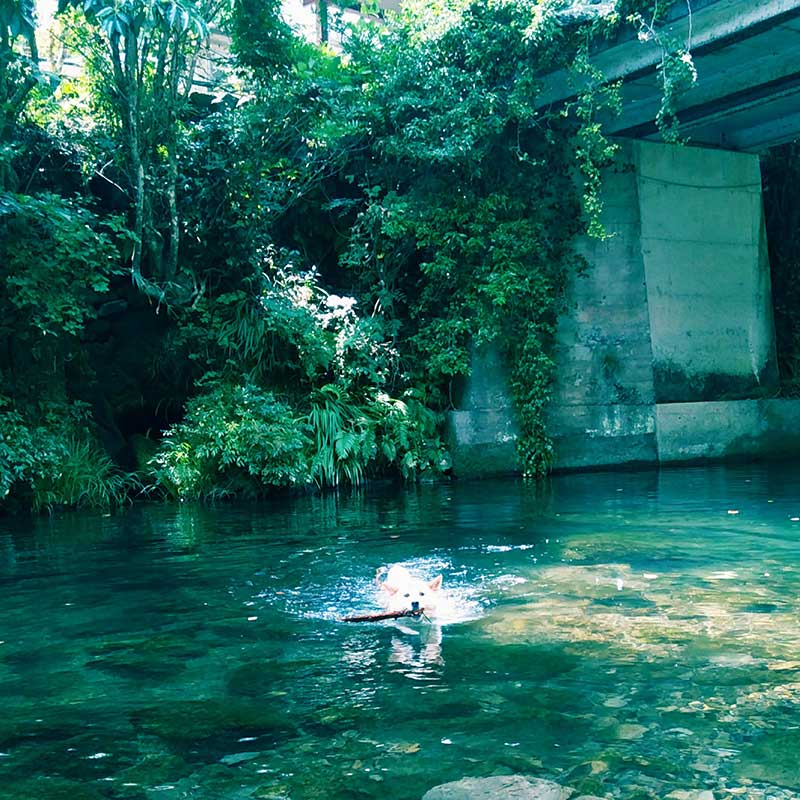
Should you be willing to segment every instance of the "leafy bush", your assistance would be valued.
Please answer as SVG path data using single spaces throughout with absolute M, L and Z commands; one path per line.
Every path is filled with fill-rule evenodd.
M 443 444 L 439 433 L 443 415 L 428 408 L 420 398 L 420 393 L 409 389 L 402 400 L 390 398 L 386 395 L 379 395 L 377 402 L 381 410 L 378 436 L 380 452 L 387 466 L 395 467 L 405 481 L 415 481 L 423 478 L 430 479 L 440 476 L 451 468 L 450 456 Z
M 119 253 L 108 234 L 99 231 L 100 221 L 80 204 L 49 194 L 31 196 L 0 194 L 0 284 L 4 289 L 0 306 L 4 313 L 0 331 L 10 326 L 18 336 L 77 335 L 94 314 L 93 301 L 108 290 L 110 277 L 118 268 Z M 107 230 L 120 231 L 119 225 L 110 219 L 104 223 Z
M 358 486 L 370 475 L 393 468 L 406 480 L 438 475 L 449 468 L 449 457 L 437 433 L 439 418 L 412 395 L 404 401 L 394 400 L 383 394 L 357 401 L 341 386 L 329 383 L 312 393 L 309 412 L 303 414 L 254 384 L 211 379 L 209 390 L 188 402 L 185 419 L 167 431 L 158 454 L 150 461 L 156 485 L 172 497 L 183 500 L 240 493 L 253 496 L 264 495 L 271 487 L 299 487 L 315 484 L 319 487 Z
M 183 421 L 170 426 L 150 469 L 164 492 L 180 499 L 288 486 L 359 484 L 372 475 L 394 473 L 412 481 L 447 470 L 450 462 L 439 435 L 452 379 L 469 373 L 471 345 L 492 342 L 508 361 L 521 425 L 520 454 L 527 474 L 546 472 L 553 453 L 543 420 L 553 366 L 551 345 L 563 287 L 581 263 L 572 250 L 576 233 L 598 233 L 601 168 L 614 151 L 598 121 L 602 109 L 613 110 L 617 90 L 586 59 L 592 39 L 625 22 L 664 45 L 656 25 L 672 0 L 621 0 L 603 23 L 585 25 L 562 20 L 563 0 L 409 0 L 384 22 L 376 18 L 343 32 L 345 55 L 293 42 L 276 2 L 202 3 L 91 0 L 65 21 L 68 42 L 85 56 L 86 76 L 30 102 L 36 59 L 16 60 L 0 89 L 7 96 L 27 73 L 25 90 L 0 134 L 0 189 L 53 190 L 54 194 L 0 194 L 0 372 L 15 405 L 0 411 L 0 495 L 17 494 L 37 507 L 63 503 L 110 502 L 129 485 L 99 453 L 86 423 L 56 424 L 74 412 L 73 397 L 97 399 L 127 439 L 169 425 L 166 408 L 186 405 Z M 149 334 L 159 342 L 125 363 L 142 374 L 135 387 L 157 399 L 131 413 L 98 377 L 126 340 L 139 335 L 148 302 L 160 321 Z M 241 72 L 235 80 L 220 63 L 212 98 L 189 92 L 206 21 L 227 25 Z M 536 107 L 543 76 L 563 67 L 578 71 L 578 96 L 563 109 Z M 689 54 L 664 49 L 665 126 L 674 123 L 675 94 L 694 78 Z M 116 308 L 88 327 L 116 271 L 123 248 L 132 284 L 120 280 Z M 45 174 L 40 154 L 74 153 L 70 180 L 63 170 Z M 27 106 L 27 126 L 49 130 L 46 146 L 25 145 L 17 121 Z M 44 397 L 61 409 L 46 421 L 37 412 Z M 28 49 L 34 54 L 33 19 L 25 18 Z M 163 386 L 164 364 L 182 377 Z M 126 212 L 128 232 L 110 213 Z M 236 85 L 236 107 L 225 88 Z
M 237 384 L 221 381 L 212 384 L 206 392 L 188 402 L 184 420 L 167 431 L 160 451 L 151 462 L 156 484 L 172 496 L 181 500 L 241 492 L 253 495 L 261 494 L 269 487 L 302 486 L 311 480 L 306 452 L 309 445 L 309 436 L 306 424 L 290 407 L 272 394 L 249 383 Z
M 368 467 L 378 453 L 376 439 L 378 418 L 374 408 L 368 405 L 354 402 L 343 387 L 333 384 L 328 384 L 313 393 L 308 421 L 314 436 L 315 449 L 312 470 L 315 481 L 320 486 L 336 486 L 345 482 L 355 486 L 363 482 Z
M 82 405 L 44 407 L 36 424 L 32 424 L 0 398 L 0 507 L 14 501 L 30 505 L 34 511 L 51 510 L 56 507 L 82 508 L 86 507 L 105 508 L 121 505 L 138 485 L 134 477 L 119 470 L 103 452 L 101 447 L 88 431 L 87 410 Z
M 187 313 L 194 318 L 183 328 L 184 340 L 197 361 L 203 353 L 206 369 L 215 372 L 231 370 L 239 374 L 246 372 L 262 382 L 283 383 L 301 393 L 334 381 L 348 387 L 380 385 L 391 379 L 398 358 L 396 350 L 385 341 L 382 320 L 358 314 L 356 298 L 336 295 L 325 290 L 316 269 L 299 266 L 296 262 L 297 254 L 267 248 L 261 268 L 237 288 L 199 302 Z

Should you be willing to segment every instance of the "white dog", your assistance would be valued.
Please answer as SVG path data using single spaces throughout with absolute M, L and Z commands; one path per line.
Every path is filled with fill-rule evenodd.
M 384 570 L 380 567 L 376 574 L 376 581 L 381 593 L 381 602 L 387 612 L 396 612 L 421 610 L 428 616 L 435 615 L 442 583 L 441 574 L 429 582 L 414 576 L 404 567 L 400 565 L 393 565 L 388 571 L 386 579 L 382 581 L 380 577 Z

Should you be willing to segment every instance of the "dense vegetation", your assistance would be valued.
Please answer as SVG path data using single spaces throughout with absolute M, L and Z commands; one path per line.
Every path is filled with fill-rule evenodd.
M 355 485 L 376 474 L 413 479 L 438 475 L 450 468 L 441 428 L 453 381 L 469 372 L 470 347 L 491 342 L 507 357 L 522 430 L 519 453 L 528 474 L 542 474 L 551 461 L 543 417 L 552 365 L 549 347 L 565 277 L 581 266 L 571 247 L 576 233 L 598 232 L 599 168 L 614 152 L 595 120 L 598 109 L 614 103 L 614 91 L 589 69 L 585 54 L 593 39 L 629 24 L 654 29 L 653 3 L 621 1 L 614 12 L 587 22 L 564 14 L 561 0 L 448 0 L 410 4 L 391 20 L 372 18 L 348 31 L 343 55 L 296 40 L 281 19 L 277 0 L 132 0 L 65 3 L 47 50 L 56 62 L 63 51 L 79 56 L 81 68 L 56 77 L 41 68 L 30 0 L 8 0 L 0 6 L 0 451 L 0 504 L 34 507 L 113 503 L 142 490 L 184 499 L 233 493 L 260 494 L 274 487 Z M 535 108 L 543 74 L 569 66 L 586 87 L 570 107 L 543 111 Z M 230 56 L 209 57 L 204 47 L 211 29 L 224 30 L 232 40 Z

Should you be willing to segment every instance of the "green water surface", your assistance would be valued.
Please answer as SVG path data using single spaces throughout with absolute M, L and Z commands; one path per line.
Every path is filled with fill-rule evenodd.
M 319 496 L 255 505 L 137 507 L 112 515 L 69 515 L 38 520 L 4 518 L 0 526 L 0 796 L 22 800 L 322 798 L 419 798 L 433 786 L 462 778 L 517 774 L 553 780 L 582 794 L 613 798 L 789 800 L 800 794 L 800 470 L 784 465 L 556 477 L 540 489 L 513 481 L 370 490 L 353 496 Z M 439 623 L 340 623 L 343 614 L 377 611 L 373 579 L 376 568 L 397 561 L 426 577 L 444 574 L 444 611 Z

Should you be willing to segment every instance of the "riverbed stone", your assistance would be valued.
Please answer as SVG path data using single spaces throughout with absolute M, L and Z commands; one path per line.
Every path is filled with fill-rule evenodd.
M 800 762 L 797 755 L 800 750 L 800 730 L 781 732 L 772 732 L 763 736 L 751 746 L 742 751 L 735 773 L 739 779 L 747 779 L 775 784 L 792 789 L 800 789 Z
M 40 776 L 21 781 L 3 782 L 1 791 L 8 792 L 4 796 L 18 800 L 68 800 L 102 800 L 102 796 L 99 790 L 85 783 L 59 778 Z
M 227 678 L 227 689 L 230 694 L 250 698 L 262 698 L 270 696 L 279 682 L 283 679 L 291 676 L 294 665 L 274 659 L 270 661 L 270 668 L 266 670 L 263 660 L 244 663 L 234 669 Z
M 92 657 L 87 663 L 88 667 L 127 677 L 166 680 L 176 678 L 186 667 L 186 661 L 206 655 L 207 648 L 193 637 L 185 634 L 173 634 L 165 633 L 152 636 L 117 640 L 104 643 L 90 650 Z
M 245 752 L 234 753 L 221 757 L 220 763 L 230 766 L 234 766 L 248 762 L 258 758 L 262 754 L 258 751 L 249 751 Z
M 120 771 L 118 776 L 121 783 L 150 784 L 168 783 L 190 774 L 191 770 L 189 764 L 176 755 L 168 752 L 146 753 L 133 765 Z
M 621 740 L 633 740 L 642 738 L 649 728 L 638 724 L 630 723 L 624 723 L 614 727 L 614 738 Z
M 261 737 L 262 741 L 278 742 L 293 737 L 296 732 L 294 725 L 284 716 L 260 705 L 206 700 L 181 701 L 165 705 L 151 706 L 139 710 L 132 715 L 131 720 L 137 729 L 156 736 L 176 746 L 186 746 L 200 742 L 217 740 L 221 745 L 224 740 L 244 736 Z
M 422 800 L 567 800 L 574 793 L 572 789 L 566 788 L 550 781 L 517 775 L 495 776 L 484 778 L 466 778 L 437 786 L 425 793 Z

